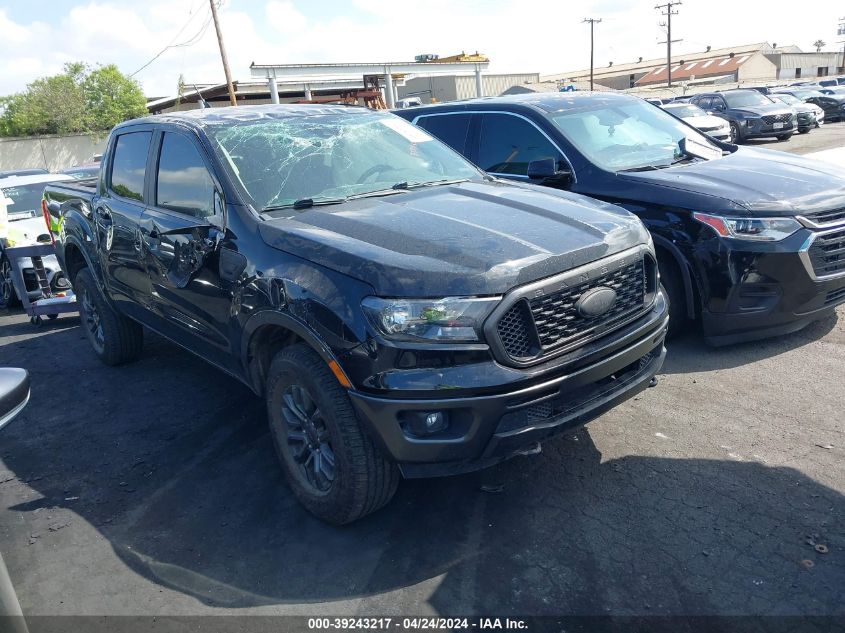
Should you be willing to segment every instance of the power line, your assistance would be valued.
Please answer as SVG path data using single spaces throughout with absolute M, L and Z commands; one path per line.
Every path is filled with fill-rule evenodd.
M 169 44 L 162 49 L 148 61 L 128 76 L 132 77 L 136 75 L 154 62 L 166 52 L 172 48 L 191 46 L 202 38 L 207 30 L 211 22 L 210 11 L 205 21 L 198 31 L 192 37 L 185 41 L 177 44 L 173 43 L 185 30 L 199 13 L 196 12 L 191 15 L 187 21 L 171 40 Z
M 581 23 L 590 23 L 590 90 L 593 91 L 594 56 L 594 24 L 602 22 L 602 19 L 586 18 Z

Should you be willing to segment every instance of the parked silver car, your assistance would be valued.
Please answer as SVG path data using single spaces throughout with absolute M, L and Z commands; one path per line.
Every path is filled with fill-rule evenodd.
M 718 140 L 726 142 L 730 142 L 730 129 L 729 124 L 726 120 L 709 114 L 697 106 L 689 103 L 681 102 L 672 102 L 662 106 L 666 111 L 679 118 L 680 118 L 700 131 Z

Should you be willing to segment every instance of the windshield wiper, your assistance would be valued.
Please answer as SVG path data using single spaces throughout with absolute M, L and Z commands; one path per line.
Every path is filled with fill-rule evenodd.
M 345 202 L 347 198 L 320 198 L 316 199 L 310 198 L 302 198 L 290 203 L 275 205 L 269 205 L 261 209 L 261 213 L 287 209 L 299 210 L 324 205 L 339 204 Z
M 469 179 L 454 179 L 452 180 L 444 179 L 442 180 L 415 182 L 404 181 L 396 183 L 388 189 L 379 190 L 350 195 L 347 199 L 352 199 L 369 197 L 373 196 L 388 195 L 392 193 L 420 188 L 461 183 Z
M 666 164 L 656 165 L 650 164 L 648 165 L 644 165 L 621 170 L 619 171 L 626 172 L 635 172 L 656 170 L 668 168 L 672 164 Z

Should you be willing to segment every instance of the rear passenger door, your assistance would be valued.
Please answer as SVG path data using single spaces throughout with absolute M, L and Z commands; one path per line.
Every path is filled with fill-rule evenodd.
M 475 151 L 470 153 L 470 159 L 482 169 L 496 176 L 521 180 L 528 180 L 528 164 L 533 161 L 551 157 L 559 170 L 569 168 L 562 153 L 546 135 L 533 123 L 527 119 L 511 113 L 499 112 L 478 113 L 478 133 L 475 142 Z
M 138 235 L 139 223 L 146 203 L 145 194 L 145 182 L 152 136 L 152 129 L 131 127 L 115 135 L 108 162 L 108 173 L 103 194 L 95 200 L 93 216 L 98 242 L 98 252 L 108 294 L 121 310 L 140 320 L 145 320 L 144 303 L 150 292 L 150 282 L 142 263 Z

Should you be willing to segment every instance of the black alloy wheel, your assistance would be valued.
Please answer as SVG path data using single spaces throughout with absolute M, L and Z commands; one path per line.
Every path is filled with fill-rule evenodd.
M 285 430 L 288 451 L 286 455 L 293 460 L 295 469 L 302 478 L 315 492 L 324 493 L 329 491 L 335 479 L 335 457 L 325 420 L 319 408 L 305 386 L 298 384 L 291 384 L 284 392 L 282 402 L 282 418 L 285 423 Z

